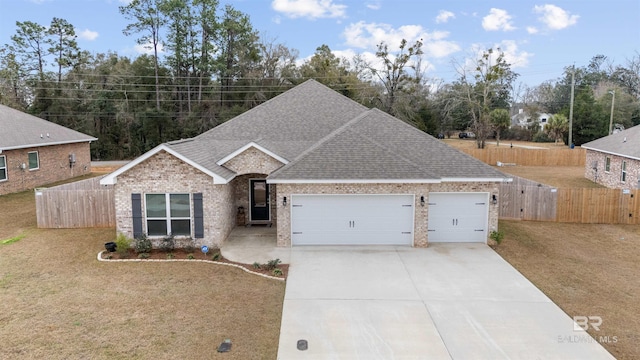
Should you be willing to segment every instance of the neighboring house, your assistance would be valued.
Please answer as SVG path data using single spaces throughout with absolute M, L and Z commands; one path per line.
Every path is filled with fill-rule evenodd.
M 376 109 L 369 109 L 311 79 L 310 80 L 194 138 L 162 144 L 102 179 L 101 184 L 115 184 L 117 231 L 131 237 L 146 235 L 158 239 L 169 234 L 194 238 L 197 245 L 220 246 L 234 227 L 243 223 L 276 225 L 278 246 L 329 244 L 374 244 L 426 246 L 429 241 L 486 242 L 491 231 L 498 229 L 498 183 L 510 180 L 504 174 L 390 115 Z
M 511 126 L 518 126 L 523 128 L 527 128 L 533 125 L 533 121 L 534 117 L 527 113 L 523 109 L 519 109 L 518 114 L 511 116 Z M 545 126 L 552 115 L 547 113 L 541 113 L 537 115 L 537 120 L 540 127 L 543 131 Z
M 593 141 L 581 145 L 581 147 L 586 149 L 585 177 L 595 182 L 603 185 L 609 188 L 626 189 L 633 189 L 640 188 L 640 124 L 633 127 Z
M 90 153 L 90 142 L 98 139 L 0 104 L 0 162 L 0 195 L 25 190 L 89 173 L 91 172 Z

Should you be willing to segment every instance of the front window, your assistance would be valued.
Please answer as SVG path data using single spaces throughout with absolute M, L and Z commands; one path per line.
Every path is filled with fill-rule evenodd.
M 606 157 L 605 162 L 605 172 L 610 172 L 610 159 L 611 161 L 610 157 Z
M 4 181 L 8 179 L 7 175 L 6 158 L 3 154 L 1 157 L 0 155 L 0 181 Z
M 621 181 L 624 182 L 626 181 L 627 172 L 626 167 L 626 161 L 623 161 L 622 164 L 622 170 L 621 177 Z
M 39 159 L 38 152 L 36 151 L 32 152 L 29 152 L 28 154 L 28 158 L 29 170 L 35 170 L 39 168 Z
M 191 236 L 190 194 L 145 194 L 146 206 L 147 232 L 148 236 L 164 236 L 168 235 L 181 236 Z

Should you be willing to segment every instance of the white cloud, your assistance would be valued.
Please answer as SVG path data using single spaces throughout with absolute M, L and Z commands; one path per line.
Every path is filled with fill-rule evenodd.
M 355 48 L 371 50 L 375 52 L 377 45 L 383 42 L 388 45 L 392 49 L 397 48 L 404 38 L 410 45 L 418 40 L 422 40 L 423 44 L 422 48 L 425 55 L 438 58 L 447 56 L 461 49 L 455 42 L 446 40 L 450 34 L 445 31 L 437 31 L 429 32 L 420 25 L 407 25 L 395 28 L 388 24 L 369 23 L 361 22 L 351 24 L 345 28 L 343 35 L 346 40 L 347 45 Z
M 511 22 L 511 17 L 506 10 L 499 9 L 495 8 L 491 8 L 489 14 L 483 18 L 482 25 L 485 30 L 490 31 L 496 31 L 501 30 L 506 31 L 515 30 L 515 28 Z
M 519 49 L 516 41 L 510 40 L 504 40 L 494 46 L 497 48 L 500 48 L 504 53 L 504 57 L 505 61 L 511 65 L 511 69 L 522 68 L 526 68 L 529 64 L 529 60 L 534 54 Z
M 366 4 L 366 7 L 372 10 L 378 10 L 382 7 L 381 0 L 376 0 L 378 1 L 373 1 Z
M 449 19 L 451 19 L 455 18 L 455 14 L 453 12 L 444 10 L 441 10 L 437 16 L 436 19 L 436 23 L 444 23 L 448 22 Z
M 293 18 L 305 17 L 313 19 L 320 18 L 340 18 L 345 17 L 346 5 L 337 4 L 333 3 L 333 0 L 273 0 L 271 5 L 274 10 L 283 14 L 288 17 Z
M 76 33 L 77 33 L 79 38 L 86 40 L 91 41 L 95 40 L 99 35 L 99 33 L 95 31 L 92 31 L 88 29 L 84 29 L 86 30 L 78 31 L 76 29 Z
M 526 29 L 529 34 L 534 34 L 538 33 L 538 29 L 536 27 L 528 26 Z
M 546 25 L 548 29 L 555 30 L 560 30 L 570 26 L 576 24 L 579 17 L 578 15 L 570 15 L 570 13 L 559 7 L 551 4 L 546 4 L 541 6 L 536 5 L 534 8 L 534 13 L 543 14 L 539 18 L 540 21 Z
M 153 46 L 150 42 L 146 44 L 136 44 L 134 47 L 134 51 L 139 54 L 154 55 Z M 159 54 L 164 52 L 162 43 L 158 43 L 158 52 Z

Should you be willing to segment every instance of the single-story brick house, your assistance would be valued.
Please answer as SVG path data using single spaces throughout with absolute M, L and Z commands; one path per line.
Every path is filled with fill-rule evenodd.
M 498 183 L 511 180 L 504 174 L 390 115 L 376 109 L 369 109 L 311 79 L 310 80 L 194 138 L 162 144 L 102 179 L 101 184 L 115 184 L 117 231 L 131 237 L 143 235 L 161 237 L 169 234 L 194 238 L 197 245 L 220 246 L 235 226 L 244 224 L 273 224 L 277 226 L 277 246 L 331 244 L 390 244 L 423 247 L 429 242 L 445 241 L 486 243 L 490 232 L 498 228 Z
M 640 188 L 640 124 L 633 127 L 593 141 L 581 145 L 581 147 L 586 149 L 585 173 L 585 177 L 590 180 L 603 185 L 609 188 L 624 189 L 633 189 Z
M 21 191 L 86 174 L 91 172 L 90 151 L 90 144 L 95 138 L 0 104 L 0 162 L 0 195 Z

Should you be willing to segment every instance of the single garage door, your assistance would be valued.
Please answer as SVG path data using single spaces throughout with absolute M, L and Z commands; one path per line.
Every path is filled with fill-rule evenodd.
M 413 245 L 414 206 L 414 195 L 292 195 L 291 212 L 292 245 Z
M 428 242 L 479 242 L 486 243 L 488 223 L 488 205 L 489 193 L 429 193 L 428 222 Z

